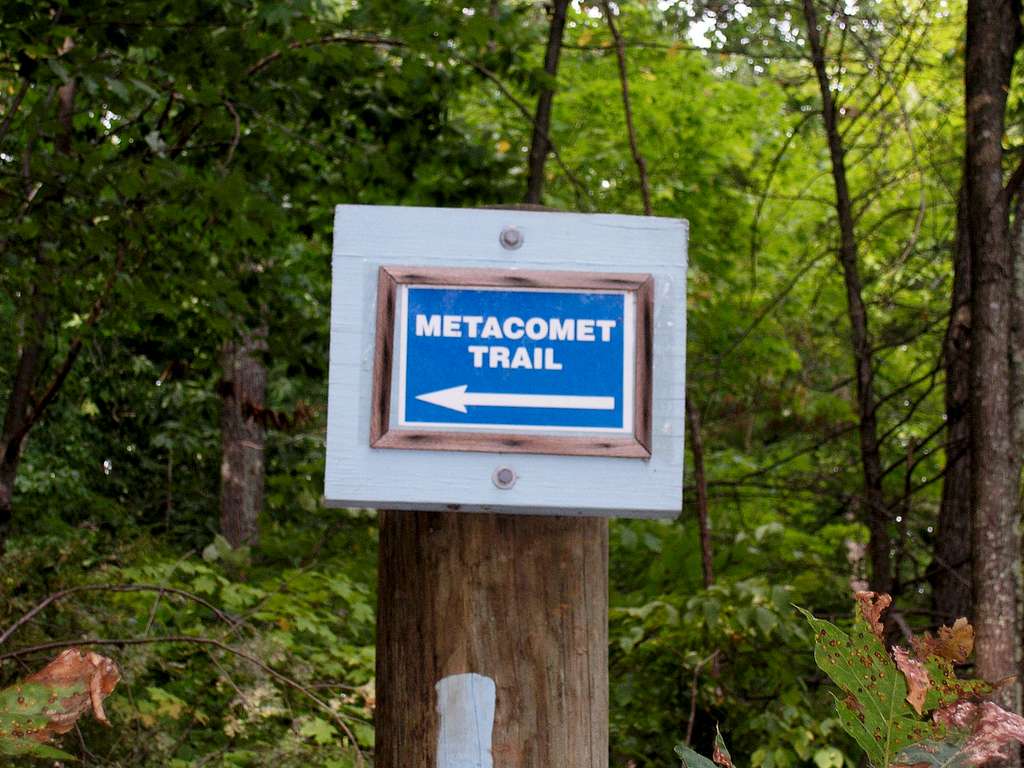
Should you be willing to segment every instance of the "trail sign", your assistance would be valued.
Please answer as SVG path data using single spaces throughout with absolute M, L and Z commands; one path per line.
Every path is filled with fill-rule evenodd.
M 375 356 L 394 365 L 379 366 L 375 374 L 370 442 L 374 448 L 391 448 L 593 455 L 644 458 L 649 456 L 651 399 L 649 341 L 653 280 L 650 274 L 599 273 L 381 266 Z
M 631 293 L 609 293 L 416 286 L 404 289 L 399 335 L 399 426 L 467 425 L 518 430 L 545 428 L 625 432 L 631 429 L 635 360 L 633 354 L 635 307 Z
M 657 218 L 492 210 L 452 210 L 340 206 L 336 217 L 326 500 L 333 506 L 674 517 L 681 507 L 685 332 L 685 222 Z

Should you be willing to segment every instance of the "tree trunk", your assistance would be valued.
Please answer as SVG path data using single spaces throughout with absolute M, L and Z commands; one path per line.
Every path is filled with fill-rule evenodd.
M 13 500 L 14 486 L 17 474 L 20 451 L 15 451 L 15 458 L 12 462 L 6 458 L 7 446 L 0 444 L 0 449 L 3 453 L 3 457 L 0 461 L 0 557 L 6 551 L 6 542 L 9 535 L 13 516 Z
M 221 433 L 222 454 L 221 471 L 221 532 L 233 548 L 258 543 L 258 520 L 263 507 L 265 426 L 261 418 L 265 401 L 267 370 L 259 354 L 266 349 L 266 326 L 246 334 L 240 343 L 230 342 L 225 345 L 222 355 L 223 366 Z
M 938 620 L 949 625 L 961 616 L 973 620 L 973 604 L 971 562 L 971 504 L 970 415 L 969 396 L 970 388 L 971 278 L 971 257 L 967 213 L 966 186 L 962 184 L 957 208 L 957 231 L 953 260 L 954 276 L 950 317 L 944 341 L 946 430 L 947 434 L 946 461 L 941 502 L 934 548 L 934 561 L 929 571 L 934 606 Z
M 837 122 L 837 111 L 830 87 L 825 61 L 825 53 L 820 35 L 814 0 L 804 0 L 803 4 L 814 67 L 818 81 L 836 196 L 836 206 L 840 230 L 839 260 L 843 270 L 855 368 L 860 453 L 864 482 L 864 516 L 869 530 L 870 588 L 877 592 L 890 592 L 893 586 L 889 518 L 882 487 L 882 466 L 877 431 L 873 362 L 867 312 L 863 299 L 854 219 L 845 166 L 845 150 Z
M 1011 345 L 1011 406 L 1015 431 L 1015 441 L 1018 458 L 1024 463 L 1024 193 L 1018 193 L 1016 205 L 1013 240 L 1013 279 L 1011 300 L 1012 318 L 1010 341 Z M 1024 493 L 1021 501 L 1024 503 Z
M 1024 463 L 1024 193 L 1018 192 L 1013 237 L 1013 279 L 1011 300 L 1012 320 L 1010 340 L 1011 346 L 1011 406 L 1015 433 L 1014 438 L 1016 454 L 1018 458 L 1018 478 Z M 1017 521 L 1024 519 L 1024 482 L 1018 490 L 1018 502 Z M 1022 620 L 1020 602 L 1024 596 L 1021 590 L 1022 582 L 1018 580 L 1017 589 L 1018 622 Z M 1024 694 L 1018 682 L 1018 704 L 1024 709 Z M 1024 666 L 1018 672 L 1018 681 L 1024 680 Z M 1018 658 L 1019 663 L 1024 662 L 1024 658 Z
M 524 202 L 530 204 L 542 204 L 545 165 L 550 148 L 550 126 L 554 93 L 569 0 L 554 0 L 544 65 L 544 70 L 547 80 L 543 85 L 538 98 L 528 162 L 527 191 Z
M 1006 102 L 1020 29 L 1017 12 L 1011 0 L 968 0 L 967 15 L 965 98 L 966 102 L 966 177 L 972 265 L 971 317 L 972 321 L 970 402 L 973 527 L 972 542 L 973 555 L 977 673 L 992 681 L 1018 674 L 1018 604 L 1020 553 L 1018 509 L 1020 458 L 1016 451 L 1011 376 L 1011 347 L 1013 262 L 1009 218 L 1009 199 L 1003 187 L 1003 139 Z M 1006 685 L 995 695 L 1003 707 L 1020 712 L 1019 684 Z
M 33 324 L 30 330 L 22 329 L 22 342 L 11 390 L 8 398 L 0 441 L 0 555 L 4 551 L 13 521 L 13 502 L 14 488 L 22 453 L 32 418 L 33 391 L 42 361 L 43 349 L 40 340 L 43 336 L 46 320 L 45 314 L 39 311 L 33 319 Z M 39 300 L 34 292 L 33 299 Z
M 714 583 L 713 566 L 713 552 L 711 542 L 707 486 L 704 463 L 704 451 L 701 431 L 702 430 L 700 411 L 688 396 L 685 401 L 689 436 L 694 462 L 694 475 L 703 571 L 703 582 L 705 587 L 709 587 Z
M 0 440 L 0 556 L 4 552 L 13 521 L 13 500 L 15 485 L 23 449 L 28 433 L 55 394 L 64 381 L 63 377 L 56 380 L 49 389 L 50 398 L 37 405 L 34 400 L 34 391 L 42 371 L 43 340 L 47 320 L 46 301 L 38 284 L 32 291 L 30 299 L 35 305 L 31 311 L 32 328 L 22 331 L 21 347 L 10 394 L 8 398 Z M 76 84 L 73 80 L 58 88 L 57 120 L 62 127 L 55 140 L 56 150 L 65 155 L 71 153 L 73 141 L 73 118 Z M 26 163 L 23 170 L 26 189 L 31 185 L 30 164 Z M 65 377 L 75 359 L 71 358 L 64 372 Z
M 434 768 L 439 765 L 483 765 L 478 754 L 490 746 L 495 768 L 608 768 L 607 589 L 607 521 L 603 519 L 480 514 L 382 511 L 380 517 L 377 666 L 376 759 L 377 768 Z M 453 684 L 469 679 L 475 686 L 472 739 L 447 739 L 447 725 L 463 707 L 450 695 Z M 472 760 L 458 761 L 468 748 L 472 749 Z

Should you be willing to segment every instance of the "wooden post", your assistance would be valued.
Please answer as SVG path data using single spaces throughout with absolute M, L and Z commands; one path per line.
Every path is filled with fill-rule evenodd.
M 608 768 L 608 521 L 609 516 L 676 517 L 682 496 L 687 223 L 679 220 L 554 212 L 338 206 L 335 231 L 325 500 L 331 506 L 392 510 L 380 512 L 376 768 Z
M 381 511 L 377 655 L 376 768 L 564 768 L 608 768 L 608 668 L 607 645 L 608 528 L 606 519 L 411 511 Z M 492 680 L 495 688 L 492 733 L 472 733 L 468 745 L 452 744 L 461 737 L 458 728 L 445 728 L 445 742 L 438 753 L 443 718 L 453 719 L 449 697 L 438 698 L 440 681 L 469 673 Z M 489 714 L 475 699 L 470 705 L 472 729 L 486 729 Z M 484 699 L 491 689 L 486 680 L 476 688 Z M 484 753 L 490 743 L 493 759 Z

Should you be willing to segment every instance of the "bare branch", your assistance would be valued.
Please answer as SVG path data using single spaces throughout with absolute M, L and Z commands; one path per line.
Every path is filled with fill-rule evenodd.
M 0 126 L 0 142 L 2 142 L 8 130 L 12 120 L 15 114 L 18 110 L 30 86 L 30 82 L 24 78 L 20 87 L 12 103 L 6 112 L 3 122 Z
M 156 592 L 160 595 L 171 594 L 182 597 L 198 604 L 211 611 L 216 618 L 233 628 L 240 623 L 239 619 L 234 618 L 203 598 L 187 591 L 167 586 L 144 584 L 103 584 L 99 585 L 82 585 L 73 587 L 50 594 L 18 619 L 0 635 L 0 645 L 4 644 L 15 632 L 52 604 L 73 595 L 88 592 L 117 592 L 121 593 L 140 592 Z
M 310 40 L 296 41 L 289 44 L 286 49 L 278 50 L 266 55 L 250 66 L 246 73 L 246 77 L 251 77 L 282 57 L 286 50 L 294 50 L 321 45 L 335 44 L 356 45 L 373 45 L 387 47 L 407 47 L 403 41 L 392 38 L 368 35 L 333 34 Z
M 514 105 L 524 118 L 528 121 L 538 130 L 543 130 L 535 122 L 534 116 L 521 100 L 517 98 L 501 80 L 497 75 L 482 65 L 454 52 L 453 56 L 471 68 L 498 87 L 499 91 Z M 558 165 L 574 187 L 576 193 L 577 203 L 579 205 L 583 196 L 592 204 L 592 199 L 586 187 L 574 173 L 567 167 L 550 135 L 544 132 L 550 150 Z
M 73 339 L 62 363 L 41 396 L 34 401 L 28 414 L 8 441 L 8 450 L 19 450 L 24 438 L 41 417 L 46 409 L 56 396 L 70 372 L 80 353 L 84 339 L 84 333 L 95 325 L 102 313 L 106 303 L 123 268 L 125 252 L 124 244 L 120 244 L 117 249 L 117 254 L 114 267 L 107 279 L 103 289 L 95 300 L 88 316 L 83 324 L 83 331 Z
M 0 663 L 33 654 L 58 648 L 92 646 L 128 646 L 158 644 L 187 644 L 211 646 L 249 662 L 282 684 L 297 691 L 311 700 L 330 716 L 350 740 L 357 750 L 359 765 L 364 765 L 364 759 L 355 736 L 345 721 L 322 699 L 306 686 L 276 670 L 265 662 L 254 655 L 231 646 L 217 639 L 199 636 L 175 635 L 151 638 L 92 638 L 77 640 L 52 641 L 23 648 L 0 655 Z
M 639 150 L 630 99 L 627 66 L 624 43 L 616 25 L 609 3 L 605 0 L 601 5 L 604 14 L 610 31 L 616 43 L 616 53 L 628 139 L 632 156 L 637 168 L 644 213 L 646 215 L 652 215 L 652 207 L 649 181 L 645 159 Z
M 224 105 L 232 117 L 234 122 L 234 132 L 224 164 L 225 169 L 230 165 L 240 140 L 240 135 L 241 131 L 240 120 L 238 113 L 233 104 L 230 100 L 224 100 Z

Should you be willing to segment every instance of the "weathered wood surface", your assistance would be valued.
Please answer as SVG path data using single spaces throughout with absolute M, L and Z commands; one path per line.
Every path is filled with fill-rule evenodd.
M 377 206 L 338 206 L 336 217 L 333 277 L 327 463 L 325 494 L 327 505 L 336 506 L 445 511 L 457 503 L 462 511 L 534 514 L 677 517 L 681 504 L 684 443 L 683 432 L 687 222 L 649 217 L 508 210 L 427 209 Z M 418 450 L 389 450 L 370 446 L 379 267 L 389 265 L 477 270 L 509 265 L 510 255 L 499 243 L 499 234 L 505 226 L 514 226 L 524 235 L 523 245 L 514 252 L 514 266 L 524 274 L 538 270 L 649 274 L 653 276 L 653 332 L 649 458 L 589 457 Z M 519 478 L 511 489 L 496 489 L 491 477 L 498 466 L 509 466 Z M 373 427 L 375 437 L 386 431 L 379 418 Z M 393 400 L 388 411 L 398 412 Z
M 608 768 L 607 587 L 607 521 L 599 519 L 393 511 L 380 513 L 380 556 L 377 653 L 376 768 L 437 768 L 438 716 L 437 684 L 454 675 L 473 673 L 492 679 L 497 687 L 492 739 L 494 768 Z
M 268 328 L 264 325 L 245 333 L 242 339 L 230 341 L 224 345 L 221 355 L 223 378 L 219 388 L 221 396 L 221 532 L 232 547 L 257 544 L 259 537 L 259 515 L 263 505 L 265 464 L 264 459 L 266 427 L 255 415 L 265 406 L 268 372 L 262 356 L 267 348 Z

